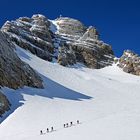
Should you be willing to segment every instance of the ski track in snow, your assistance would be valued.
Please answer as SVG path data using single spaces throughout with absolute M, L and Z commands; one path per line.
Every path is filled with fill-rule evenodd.
M 7 118 L 0 124 L 0 139 L 5 140 L 66 140 L 123 140 L 140 140 L 140 108 L 139 110 L 140 102 L 140 77 L 139 77 L 125 73 L 115 65 L 98 70 L 89 69 L 79 64 L 72 67 L 63 67 L 56 63 L 52 63 L 45 61 L 30 53 L 22 49 L 17 47 L 16 51 L 20 58 L 27 63 L 38 72 L 43 79 L 45 89 L 37 89 L 26 87 L 22 89 L 14 90 L 6 88 L 2 89 L 12 103 L 11 111 L 6 113 L 3 118 Z M 68 128 L 63 128 L 63 123 L 70 123 L 72 120 L 76 125 Z M 53 126 L 56 131 L 50 133 L 46 133 L 46 129 L 51 127 Z M 43 130 L 46 134 L 40 136 L 40 130 Z M 79 120 L 83 123 L 77 125 L 75 120 Z

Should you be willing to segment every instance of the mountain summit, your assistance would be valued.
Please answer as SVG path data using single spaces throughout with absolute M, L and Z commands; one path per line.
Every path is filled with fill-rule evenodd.
M 44 15 L 37 14 L 30 17 L 21 17 L 14 21 L 7 21 L 2 27 L 0 31 L 0 124 L 0 139 L 5 140 L 59 140 L 57 139 L 66 140 L 91 140 L 89 139 L 101 140 L 105 139 L 112 140 L 140 140 L 140 108 L 139 110 L 140 102 L 140 77 L 135 75 L 140 75 L 140 56 L 130 50 L 125 50 L 123 54 L 120 58 L 116 58 L 111 46 L 101 40 L 101 36 L 97 29 L 93 26 L 86 27 L 80 20 L 67 17 L 60 17 L 54 20 L 50 20 Z
M 91 27 L 86 27 L 84 24 L 79 21 L 78 20 L 66 17 L 61 17 L 54 20 L 50 20 L 46 17 L 38 14 L 39 15 L 34 15 L 30 18 L 26 17 L 20 18 L 15 21 L 9 21 L 5 23 L 1 30 L 7 34 L 13 43 L 27 50 L 27 49 L 32 53 L 45 60 L 51 61 L 54 60 L 58 62 L 60 64 L 64 66 L 72 65 L 77 63 L 78 62 L 82 63 L 87 66 L 93 68 L 102 68 L 106 66 L 111 65 L 113 62 L 114 54 L 112 50 L 111 46 L 105 43 L 99 39 L 99 34 L 95 27 L 89 26 Z
M 7 21 L 0 30 L 5 33 L 13 45 L 14 46 L 18 46 L 26 50 L 28 50 L 32 53 L 43 59 L 51 62 L 52 61 L 58 62 L 61 65 L 66 66 L 73 65 L 77 63 L 81 63 L 90 68 L 99 69 L 113 64 L 115 56 L 111 46 L 108 44 L 103 42 L 100 38 L 99 33 L 95 27 L 91 26 L 87 27 L 81 22 L 75 19 L 67 17 L 60 17 L 54 20 L 49 20 L 46 16 L 39 14 L 35 14 L 31 18 L 27 17 L 21 17 L 14 21 Z M 137 72 L 129 72 L 132 70 L 126 70 L 122 65 L 122 58 L 124 58 L 124 54 L 120 60 L 118 66 L 126 72 L 134 74 L 139 75 L 139 66 L 138 62 L 135 66 L 135 69 L 137 69 Z
M 21 17 L 14 21 L 7 21 L 2 27 L 0 33 L 0 78 L 1 76 L 0 82 L 0 86 L 4 86 L 16 89 L 24 86 L 28 86 L 40 88 L 43 88 L 43 84 L 41 79 L 38 75 L 29 65 L 24 63 L 18 57 L 16 53 L 17 48 L 19 47 L 26 50 L 44 60 L 51 62 L 55 62 L 61 65 L 66 66 L 72 66 L 80 63 L 85 66 L 94 69 L 98 69 L 103 68 L 107 66 L 111 66 L 114 62 L 115 55 L 110 44 L 105 43 L 100 39 L 100 35 L 96 28 L 92 26 L 88 27 L 81 22 L 79 20 L 67 17 L 60 17 L 54 20 L 49 20 L 46 16 L 39 14 L 35 14 L 31 18 L 27 17 Z M 124 53 L 117 63 L 119 67 L 123 69 L 125 72 L 137 75 L 140 75 L 140 57 L 136 54 L 131 51 L 124 51 Z

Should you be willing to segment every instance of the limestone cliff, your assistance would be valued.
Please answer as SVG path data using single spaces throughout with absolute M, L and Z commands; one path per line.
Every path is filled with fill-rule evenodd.
M 134 74 L 135 75 L 139 75 L 140 77 L 140 56 L 132 51 L 128 50 L 125 50 L 123 54 L 119 60 L 119 62 L 118 66 L 123 69 L 123 71 L 127 72 L 128 73 Z
M 87 27 L 81 22 L 75 19 L 70 18 L 66 17 L 61 17 L 54 20 L 50 20 L 46 17 L 43 15 L 38 15 L 40 14 L 36 15 L 33 15 L 31 18 L 25 17 L 20 18 L 15 21 L 11 21 L 6 22 L 2 28 L 2 32 L 3 31 L 10 37 L 12 42 L 16 43 L 19 46 L 25 49 L 27 49 L 32 53 L 45 60 L 46 60 L 50 61 L 55 60 L 60 64 L 65 66 L 70 65 L 76 64 L 78 62 L 82 63 L 91 68 L 102 68 L 106 66 L 111 65 L 113 62 L 114 54 L 112 50 L 111 46 L 105 43 L 99 39 L 99 34 L 96 28 L 92 27 L 93 26 Z

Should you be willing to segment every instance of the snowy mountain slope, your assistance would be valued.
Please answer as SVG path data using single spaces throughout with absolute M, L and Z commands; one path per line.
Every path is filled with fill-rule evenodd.
M 80 63 L 72 67 L 63 67 L 56 63 L 47 62 L 28 52 L 22 49 L 17 47 L 16 51 L 19 56 L 23 61 L 27 63 L 41 75 L 44 81 L 44 85 L 45 89 L 37 89 L 26 87 L 22 89 L 17 90 L 13 90 L 5 88 L 1 89 L 4 91 L 11 101 L 18 97 L 16 104 L 13 104 L 13 113 L 5 120 L 0 124 L 0 139 L 5 140 L 61 140 L 67 139 L 70 140 L 117 140 L 140 140 L 140 134 L 139 132 L 140 128 L 140 93 L 139 95 L 140 87 L 140 77 L 135 76 L 125 73 L 115 65 L 111 66 L 98 70 L 94 70 L 83 67 Z M 82 123 L 68 128 L 63 128 L 63 124 L 72 121 L 75 123 L 78 118 Z M 53 126 L 56 131 L 42 135 L 40 135 L 40 130 L 46 131 L 47 127 L 51 128 L 49 127 Z

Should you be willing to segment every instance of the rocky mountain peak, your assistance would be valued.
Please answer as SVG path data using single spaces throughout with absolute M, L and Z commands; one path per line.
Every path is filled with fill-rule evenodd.
M 95 28 L 92 26 L 90 26 L 83 35 L 80 39 L 81 41 L 84 40 L 86 41 L 91 40 L 99 40 L 99 36 L 97 31 L 96 28 Z
M 50 34 L 49 29 L 50 23 L 45 16 L 41 15 L 33 15 L 33 17 L 31 18 L 26 17 L 20 18 L 15 21 L 7 22 L 5 23 L 1 30 L 7 34 L 10 38 L 12 42 L 16 43 L 16 45 L 30 51 L 31 53 L 35 54 L 41 58 L 46 60 L 50 61 L 53 59 L 50 57 L 52 54 L 54 49 L 52 41 L 51 32 Z
M 123 54 L 119 60 L 119 62 L 118 66 L 124 70 L 122 71 L 126 71 L 125 72 L 137 75 L 140 75 L 140 56 L 134 52 L 130 50 L 125 50 Z
M 47 30 L 49 28 L 46 28 L 50 26 L 50 21 L 49 23 L 48 18 L 43 15 L 37 14 L 38 15 L 33 15 L 31 18 L 32 22 L 30 23 L 34 25 L 32 26 L 40 26 L 37 28 L 44 28 L 44 30 Z
M 27 86 L 39 88 L 43 88 L 42 80 L 38 74 L 28 65 L 21 61 L 21 60 L 16 53 L 17 48 L 21 48 L 29 51 L 33 54 L 47 61 L 51 61 L 59 63 L 60 65 L 67 66 L 76 64 L 81 63 L 90 68 L 97 69 L 103 68 L 112 65 L 114 62 L 114 53 L 111 46 L 100 39 L 99 33 L 95 27 L 91 26 L 87 27 L 79 20 L 67 17 L 60 17 L 54 20 L 50 20 L 45 16 L 40 14 L 36 14 L 31 17 L 20 17 L 19 19 L 12 21 L 7 21 L 2 27 L 0 31 L 0 87 L 7 87 L 15 89 Z M 140 56 L 132 51 L 126 50 L 123 54 L 121 58 L 119 59 L 118 66 L 124 70 L 125 72 L 137 75 L 140 75 Z M 0 92 L 0 117 L 5 111 L 9 110 L 10 104 L 7 98 Z
M 30 18 L 26 17 L 22 17 L 18 19 L 15 21 L 6 22 L 2 28 L 1 30 L 7 34 L 10 38 L 12 42 L 21 47 L 27 50 L 27 49 L 32 53 L 45 60 L 51 61 L 55 59 L 60 64 L 65 66 L 70 65 L 76 64 L 78 62 L 82 63 L 89 67 L 94 68 L 101 68 L 112 64 L 114 56 L 113 53 L 111 46 L 105 43 L 99 39 L 99 34 L 95 28 L 91 26 L 87 27 L 81 22 L 79 20 L 67 17 L 62 17 L 62 16 L 54 20 L 49 20 L 46 16 L 38 14 L 34 15 Z
M 47 21 L 48 20 L 47 17 L 41 14 L 36 14 L 32 16 L 31 19 L 36 20 L 42 20 Z
M 6 111 L 10 110 L 10 107 L 11 105 L 9 101 L 6 96 L 2 93 L 0 91 L 0 117 L 2 117 L 2 113 L 3 115 Z
M 66 17 L 61 17 L 56 19 L 56 23 L 59 27 L 59 29 L 58 29 L 60 34 L 63 34 L 72 36 L 76 36 L 80 37 L 81 36 L 85 33 L 86 29 L 86 27 L 82 24 L 84 23 L 82 23 L 78 20 L 72 18 Z
M 129 57 L 134 57 L 139 55 L 134 52 L 135 51 L 129 50 L 124 50 L 124 51 L 123 55 Z

